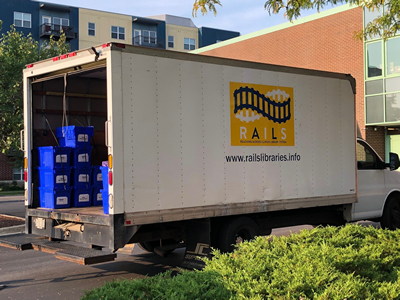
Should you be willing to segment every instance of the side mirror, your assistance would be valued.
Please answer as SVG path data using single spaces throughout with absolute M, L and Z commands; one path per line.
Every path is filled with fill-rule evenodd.
M 397 170 L 400 166 L 400 163 L 398 154 L 390 152 L 390 163 L 388 164 L 388 168 L 389 167 L 391 171 Z

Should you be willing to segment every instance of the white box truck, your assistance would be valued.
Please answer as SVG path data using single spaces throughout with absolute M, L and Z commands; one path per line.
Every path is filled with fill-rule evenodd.
M 86 264 L 115 259 L 115 250 L 136 242 L 145 250 L 163 255 L 179 247 L 187 247 L 183 267 L 196 267 L 202 264 L 199 258 L 210 253 L 210 246 L 229 252 L 238 241 L 270 233 L 272 228 L 305 224 L 339 224 L 364 219 L 381 220 L 383 227 L 400 228 L 400 172 L 394 171 L 399 165 L 398 155 L 391 154 L 390 163 L 385 163 L 366 142 L 357 137 L 355 119 L 355 81 L 350 75 L 225 59 L 112 43 L 98 46 L 28 65 L 24 73 L 24 115 L 23 146 L 25 161 L 26 234 L 0 238 L 0 245 L 24 249 L 32 248 L 53 253 L 59 258 Z M 56 145 L 54 130 L 66 123 L 79 126 L 94 126 L 92 161 L 98 163 L 109 160 L 109 214 L 105 214 L 100 206 L 51 209 L 40 207 L 37 147 Z M 91 249 L 69 245 L 63 241 L 73 241 L 91 245 Z M 109 249 L 110 253 L 98 249 Z

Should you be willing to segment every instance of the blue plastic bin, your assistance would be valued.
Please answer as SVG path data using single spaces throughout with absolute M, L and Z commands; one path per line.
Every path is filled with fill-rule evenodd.
M 76 187 L 72 188 L 72 198 L 71 196 L 72 202 L 72 206 L 75 207 L 82 207 L 91 206 L 92 204 L 92 189 L 91 187 L 87 188 L 79 188 Z
M 93 186 L 101 188 L 103 187 L 103 184 L 101 166 L 92 166 L 92 182 Z
M 71 191 L 69 188 L 65 189 L 56 189 L 40 187 L 39 188 L 40 207 L 54 209 L 69 208 L 71 204 Z
M 103 189 L 108 192 L 109 190 L 109 168 L 107 167 L 102 167 L 104 166 L 100 167 L 102 175 L 103 185 Z
M 69 167 L 70 165 L 70 156 L 71 148 L 67 147 L 57 147 L 50 146 L 46 147 L 38 147 L 39 159 L 39 167 L 53 168 L 58 167 Z
M 106 191 L 102 189 L 101 191 L 102 195 L 103 203 L 103 210 L 104 214 L 109 214 L 109 195 L 108 191 Z
M 94 133 L 94 127 L 92 126 L 83 127 L 77 126 L 63 126 L 65 127 L 60 127 L 56 129 L 56 136 L 59 140 L 60 146 L 77 147 L 85 147 L 90 146 L 90 140 Z
M 92 148 L 94 147 L 89 146 L 87 147 L 81 147 L 71 148 L 71 160 L 72 166 L 79 167 L 91 166 L 91 156 Z
M 86 166 L 88 167 L 72 167 L 71 178 L 71 185 L 77 188 L 87 188 L 91 187 L 91 182 L 92 170 L 91 166 Z
M 101 189 L 101 187 L 97 187 L 95 186 L 93 187 L 92 202 L 93 206 L 102 205 L 103 205 Z
M 70 187 L 71 177 L 71 169 L 70 167 L 60 168 L 44 168 L 40 167 L 38 168 L 39 172 L 39 183 L 40 187 L 45 188 L 68 188 Z

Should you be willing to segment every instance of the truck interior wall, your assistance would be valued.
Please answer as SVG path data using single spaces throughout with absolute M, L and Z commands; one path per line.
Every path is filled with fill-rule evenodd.
M 91 165 L 101 165 L 101 162 L 107 160 L 107 147 L 105 146 L 104 125 L 107 118 L 107 94 L 106 75 L 105 68 L 99 69 L 73 75 L 67 76 L 66 99 L 66 121 L 63 125 L 63 105 L 64 77 L 60 77 L 38 82 L 32 84 L 32 111 L 33 133 L 32 166 L 33 174 L 32 181 L 34 186 L 33 191 L 34 196 L 32 206 L 34 208 L 39 206 L 39 196 L 37 187 L 39 187 L 39 180 L 37 168 L 39 164 L 37 148 L 45 146 L 57 146 L 58 142 L 55 136 L 56 128 L 67 125 L 84 126 L 94 126 L 94 135 L 90 142 L 93 147 Z

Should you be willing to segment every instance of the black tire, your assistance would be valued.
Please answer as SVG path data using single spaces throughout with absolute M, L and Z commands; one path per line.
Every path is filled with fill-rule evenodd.
M 381 227 L 386 229 L 395 230 L 400 228 L 400 201 L 399 199 L 394 197 L 390 197 L 386 202 L 381 220 L 380 219 Z
M 219 248 L 223 253 L 231 252 L 235 249 L 235 245 L 243 241 L 250 240 L 259 235 L 259 229 L 257 224 L 251 219 L 247 217 L 239 217 L 228 221 L 223 225 L 220 231 L 218 243 Z

